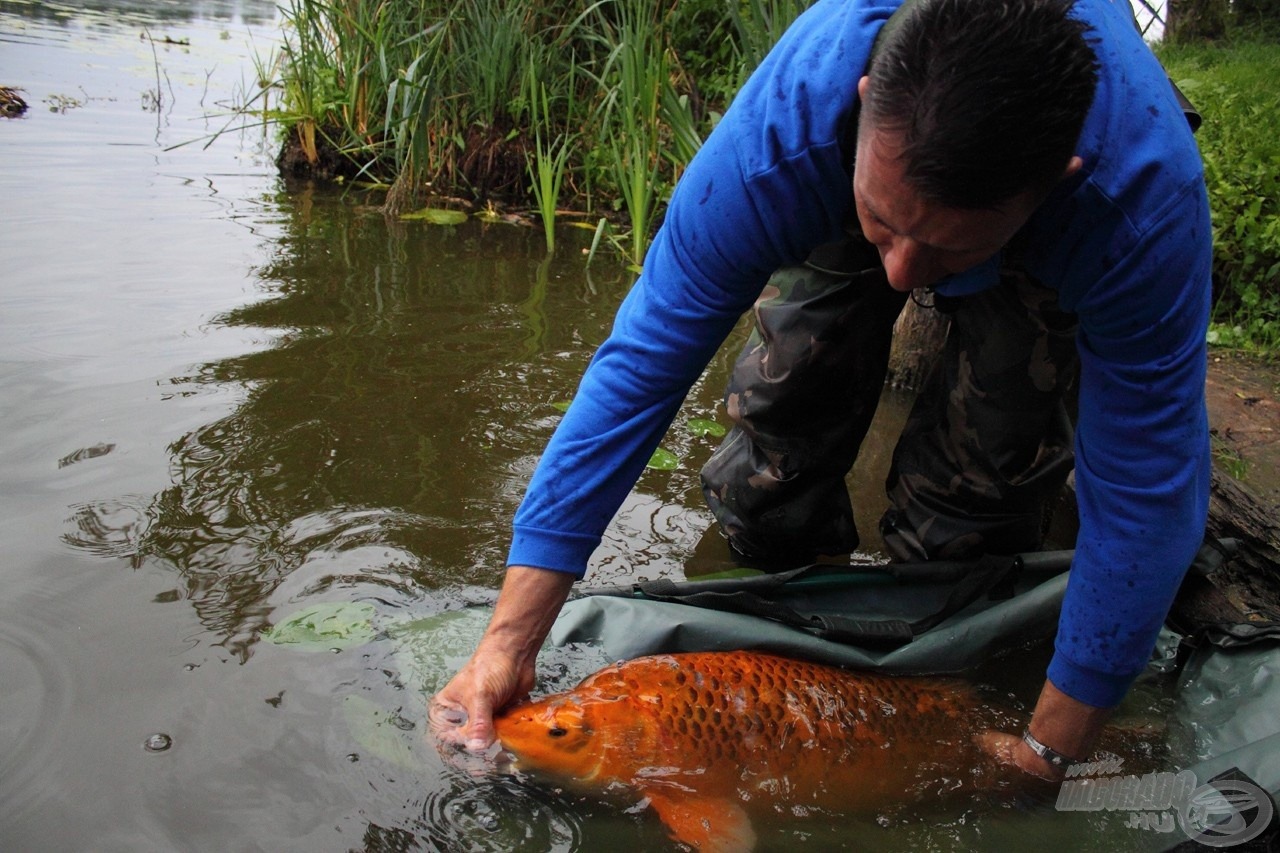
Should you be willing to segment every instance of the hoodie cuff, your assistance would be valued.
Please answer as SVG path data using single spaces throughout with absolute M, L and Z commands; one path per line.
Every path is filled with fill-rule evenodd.
M 1097 708 L 1110 708 L 1119 704 L 1140 672 L 1122 675 L 1100 671 L 1081 666 L 1069 660 L 1059 651 L 1054 654 L 1047 671 L 1047 677 L 1058 689 L 1075 700 Z
M 533 567 L 572 574 L 580 580 L 585 573 L 589 558 L 599 543 L 599 537 L 589 535 L 550 531 L 516 525 L 513 529 L 512 543 L 508 556 L 507 565 Z

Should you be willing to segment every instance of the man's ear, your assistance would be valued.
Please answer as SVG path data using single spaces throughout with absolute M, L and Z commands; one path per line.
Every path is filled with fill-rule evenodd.
M 858 82 L 857 87 L 858 96 L 860 101 L 865 101 L 867 92 L 869 87 L 869 76 L 862 76 Z
M 1083 165 L 1083 161 L 1081 157 L 1077 156 L 1073 156 L 1069 161 L 1067 166 L 1060 180 L 1064 180 L 1074 175 Z

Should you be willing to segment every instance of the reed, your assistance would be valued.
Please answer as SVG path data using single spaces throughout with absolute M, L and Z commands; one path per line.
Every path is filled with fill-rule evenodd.
M 557 209 L 574 137 L 566 132 L 560 132 L 552 138 L 555 128 L 547 87 L 538 77 L 536 70 L 530 65 L 526 77 L 527 81 L 526 98 L 528 102 L 530 120 L 534 130 L 535 148 L 529 159 L 529 169 L 533 180 L 532 190 L 543 225 L 547 251 L 549 255 L 555 251 L 555 225 Z M 571 97 L 574 88 L 570 84 L 568 91 Z
M 611 47 L 597 83 L 604 94 L 599 111 L 600 126 L 609 154 L 610 178 L 619 191 L 631 225 L 628 256 L 633 263 L 641 265 L 647 245 L 650 223 L 660 191 L 661 140 L 660 110 L 665 83 L 670 73 L 667 57 L 651 4 L 641 0 L 615 0 L 597 5 L 601 39 Z
M 743 0 L 727 3 L 727 13 L 737 37 L 739 82 L 744 82 L 785 30 L 810 3 L 805 0 Z
M 621 250 L 637 264 L 642 260 L 658 212 L 726 99 L 783 25 L 804 3 L 792 0 L 448 0 L 284 0 L 285 39 L 277 58 L 260 66 L 278 69 L 276 110 L 265 110 L 267 87 L 246 101 L 245 116 L 280 124 L 308 164 L 323 164 L 340 174 L 394 185 L 387 208 L 403 207 L 423 191 L 531 208 L 541 214 L 549 250 L 553 245 L 556 210 L 561 204 L 610 217 Z
M 511 96 L 521 90 L 533 48 L 532 36 L 527 27 L 529 4 L 502 0 L 462 0 L 459 12 L 449 29 L 449 55 L 451 59 L 451 76 L 456 85 L 455 91 L 465 96 L 467 119 L 490 128 L 509 125 L 519 118 L 522 105 Z
M 412 62 L 390 83 L 379 136 L 387 141 L 394 158 L 396 176 L 383 207 L 389 215 L 398 215 L 415 204 L 420 175 L 431 171 L 433 141 L 432 136 L 432 122 L 436 115 L 435 106 L 439 102 L 438 82 L 435 75 L 442 40 L 434 35 L 438 30 L 425 33 Z

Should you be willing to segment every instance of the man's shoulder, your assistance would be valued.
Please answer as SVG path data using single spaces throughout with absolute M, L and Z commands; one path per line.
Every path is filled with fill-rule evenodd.
M 739 91 L 721 123 L 731 137 L 745 176 L 764 175 L 784 160 L 807 156 L 811 151 L 840 145 L 857 109 L 857 83 L 866 70 L 872 46 L 884 23 L 901 4 L 902 0 L 819 0 L 792 24 Z
M 1095 100 L 1086 120 L 1076 152 L 1085 164 L 1063 192 L 1055 193 L 1032 225 L 1040 253 L 1048 257 L 1062 278 L 1060 290 L 1080 292 L 1128 253 L 1151 250 L 1157 232 L 1177 217 L 1198 215 L 1196 205 L 1186 203 L 1189 194 L 1203 191 L 1203 168 L 1192 132 L 1165 71 L 1138 31 L 1125 0 L 1077 0 L 1077 11 L 1092 27 L 1091 40 L 1099 62 L 1099 80 Z M 1068 253 L 1073 261 L 1062 270 Z
M 1127 0 L 1077 0 L 1077 10 L 1093 29 L 1093 46 L 1099 62 L 1099 81 L 1095 100 L 1082 131 L 1078 153 L 1084 159 L 1085 184 L 1097 198 L 1118 209 L 1140 231 L 1165 200 L 1202 179 L 1201 160 L 1190 127 L 1169 78 L 1134 23 Z

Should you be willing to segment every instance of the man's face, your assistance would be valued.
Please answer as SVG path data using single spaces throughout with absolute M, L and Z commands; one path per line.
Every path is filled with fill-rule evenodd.
M 903 291 L 933 285 L 946 276 L 967 270 L 993 257 L 1025 223 L 1037 206 L 1037 198 L 1029 191 L 991 209 L 955 209 L 921 198 L 905 179 L 898 133 L 866 126 L 859 133 L 853 183 L 856 211 L 865 237 L 877 247 L 891 287 Z M 858 87 L 865 94 L 868 80 L 864 77 Z

